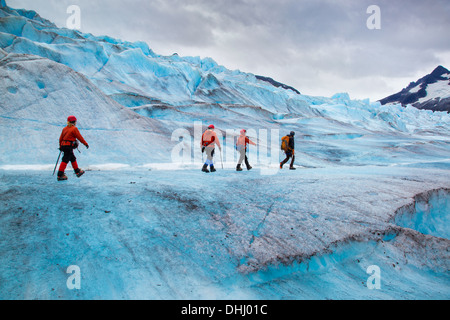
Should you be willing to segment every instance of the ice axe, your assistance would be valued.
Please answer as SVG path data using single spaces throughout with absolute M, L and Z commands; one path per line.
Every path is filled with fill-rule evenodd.
M 62 151 L 60 151 L 57 161 L 55 165 L 54 172 L 53 170 L 53 175 L 54 175 L 59 161 Z

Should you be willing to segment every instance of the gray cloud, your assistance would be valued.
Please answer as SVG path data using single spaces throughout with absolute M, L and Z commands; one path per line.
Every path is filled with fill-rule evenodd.
M 209 56 L 226 67 L 268 76 L 295 87 L 305 94 L 328 95 L 346 90 L 352 97 L 378 99 L 394 93 L 412 81 L 429 72 L 439 64 L 450 67 L 450 42 L 447 34 L 450 29 L 450 0 L 400 0 L 396 1 L 380 0 L 343 0 L 339 1 L 323 0 L 136 0 L 123 1 L 111 0 L 7 0 L 11 7 L 32 9 L 63 27 L 67 18 L 66 9 L 70 4 L 78 4 L 82 10 L 82 31 L 100 35 L 107 35 L 130 41 L 144 40 L 157 53 L 168 55 L 177 51 L 180 55 Z M 366 26 L 367 8 L 376 2 L 381 10 L 382 30 L 369 30 Z

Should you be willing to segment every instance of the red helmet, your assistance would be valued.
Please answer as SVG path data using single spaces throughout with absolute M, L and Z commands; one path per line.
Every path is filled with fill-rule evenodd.
M 70 122 L 76 122 L 77 120 L 75 116 L 72 115 L 68 117 L 67 121 Z
M 208 129 L 214 129 L 215 127 L 215 126 L 211 124 L 211 125 L 208 126 Z
M 248 131 L 246 129 L 242 129 L 240 132 L 241 135 L 243 135 Z

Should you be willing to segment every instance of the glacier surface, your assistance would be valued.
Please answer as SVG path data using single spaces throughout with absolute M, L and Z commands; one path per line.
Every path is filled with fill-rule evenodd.
M 403 226 L 405 212 L 412 217 L 416 214 L 403 208 L 412 205 L 414 194 L 448 184 L 448 171 L 439 169 L 364 167 L 345 167 L 338 171 L 331 168 L 284 171 L 268 179 L 255 171 L 245 175 L 223 171 L 207 179 L 199 178 L 198 170 L 169 171 L 125 170 L 88 172 L 81 181 L 71 178 L 67 184 L 49 183 L 47 171 L 1 171 L 0 195 L 1 213 L 1 295 L 3 299 L 449 299 L 449 239 L 431 235 Z M 448 214 L 449 188 L 430 193 L 433 214 L 439 219 L 439 212 Z M 72 265 L 79 266 L 82 277 L 80 290 L 68 290 L 66 269 Z M 381 269 L 381 289 L 369 290 L 367 268 L 374 265 Z

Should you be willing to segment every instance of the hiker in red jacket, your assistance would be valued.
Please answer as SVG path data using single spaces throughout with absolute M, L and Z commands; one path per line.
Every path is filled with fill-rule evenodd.
M 246 154 L 248 144 L 251 144 L 256 146 L 256 144 L 249 139 L 246 135 L 246 131 L 247 130 L 243 129 L 240 131 L 240 135 L 237 140 L 236 147 L 236 148 L 240 154 L 240 156 L 236 169 L 236 171 L 242 171 L 241 165 L 244 160 L 248 171 L 252 169 L 248 161 L 248 158 Z
M 81 135 L 76 125 L 77 120 L 75 116 L 69 116 L 67 120 L 67 126 L 63 129 L 59 139 L 60 151 L 64 153 L 59 169 L 58 174 L 57 180 L 60 181 L 68 179 L 65 173 L 65 169 L 70 161 L 77 177 L 81 177 L 85 172 L 79 168 L 73 151 L 78 147 L 78 140 L 88 148 L 89 148 L 89 145 Z
M 215 172 L 216 170 L 214 167 L 213 159 L 215 148 L 216 143 L 218 147 L 221 152 L 221 146 L 216 132 L 214 132 L 214 125 L 210 125 L 207 130 L 203 133 L 201 141 L 202 154 L 205 151 L 207 155 L 207 159 L 203 166 L 202 171 L 207 173 L 211 172 Z M 210 172 L 208 169 L 208 164 L 210 167 Z

